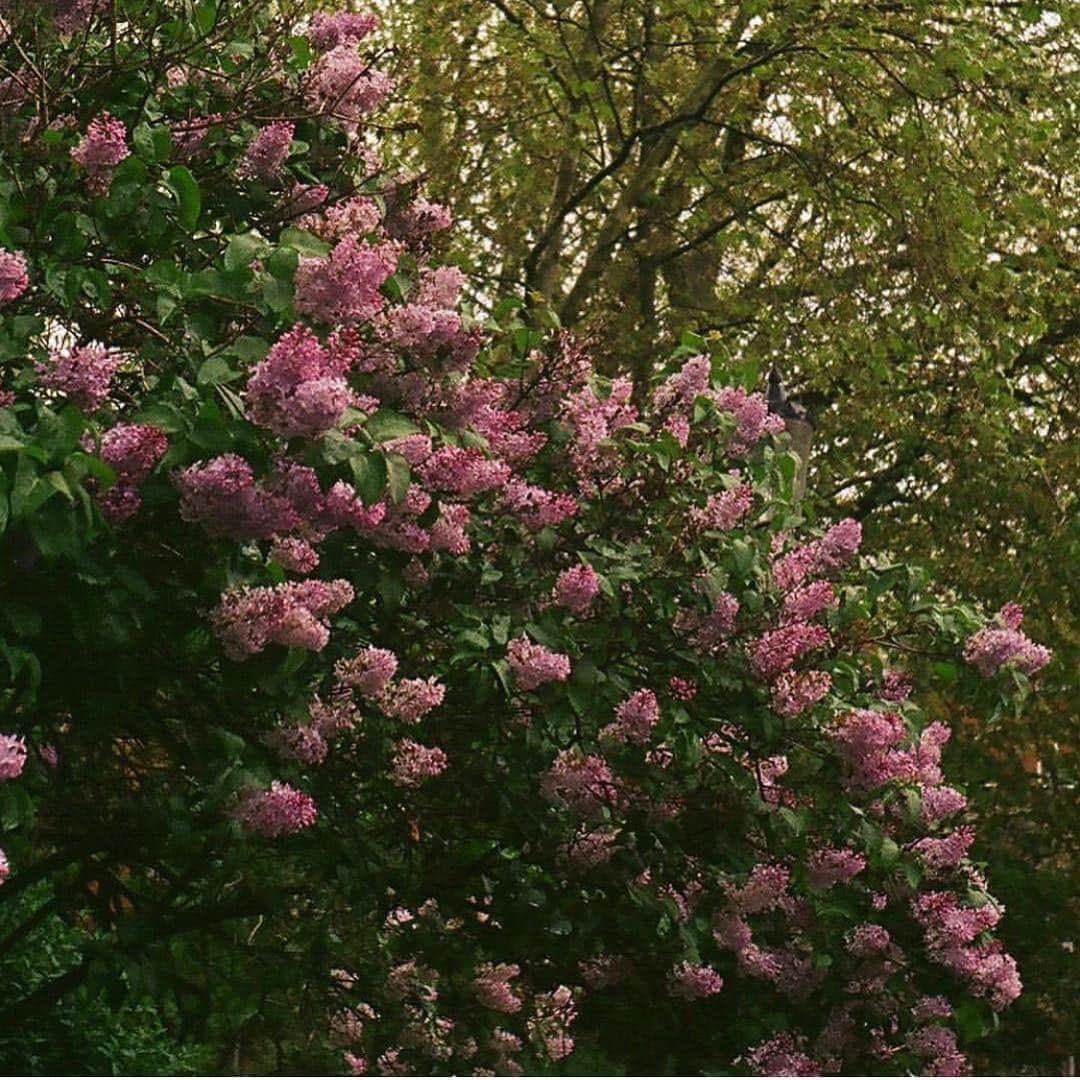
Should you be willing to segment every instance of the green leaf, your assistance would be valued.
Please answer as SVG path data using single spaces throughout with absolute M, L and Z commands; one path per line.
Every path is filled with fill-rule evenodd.
M 400 505 L 403 500 L 411 482 L 411 474 L 408 462 L 401 454 L 391 453 L 385 455 L 387 474 L 387 486 L 391 498 L 396 505 Z
M 370 505 L 377 501 L 386 487 L 387 475 L 387 467 L 385 459 L 381 454 L 358 452 L 352 455 L 349 460 L 354 479 L 354 484 L 358 494 L 365 505 Z
M 416 433 L 420 430 L 416 424 L 400 414 L 388 409 L 381 409 L 365 421 L 364 428 L 373 442 L 380 443 L 396 438 Z
M 201 364 L 195 381 L 200 385 L 218 385 L 230 382 L 238 378 L 240 374 L 231 368 L 225 357 L 219 355 L 209 358 Z
M 182 226 L 190 232 L 196 227 L 201 211 L 201 197 L 198 184 L 194 176 L 186 166 L 178 165 L 168 170 L 165 181 L 178 203 L 178 218 Z
M 253 260 L 262 256 L 269 250 L 269 245 L 266 240 L 254 232 L 249 232 L 230 237 L 224 256 L 225 269 L 231 271 L 248 268 Z

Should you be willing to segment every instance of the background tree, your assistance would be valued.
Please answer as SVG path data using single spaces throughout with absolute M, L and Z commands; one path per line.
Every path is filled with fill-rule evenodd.
M 776 363 L 817 424 L 811 486 L 826 503 L 858 516 L 874 544 L 930 564 L 941 581 L 997 603 L 1019 598 L 1038 606 L 1039 629 L 1063 658 L 1058 683 L 1026 720 L 965 730 L 960 764 L 983 789 L 982 807 L 995 848 L 1012 860 L 1005 898 L 1016 917 L 1011 938 L 1027 971 L 1050 989 L 1006 1021 L 999 1048 L 1017 1069 L 1035 1044 L 1044 1068 L 1054 1069 L 1075 1048 L 1075 966 L 1067 949 L 1077 917 L 1076 739 L 1078 646 L 1076 577 L 1059 572 L 1079 556 L 1077 339 L 1077 6 L 1059 3 L 696 3 L 689 0 L 449 3 L 406 0 L 386 12 L 400 39 L 424 43 L 424 57 L 401 55 L 410 88 L 402 116 L 415 125 L 412 158 L 463 223 L 456 253 L 473 268 L 481 301 L 511 289 L 603 342 L 608 370 L 645 371 L 654 361 L 656 345 L 692 328 L 752 374 Z

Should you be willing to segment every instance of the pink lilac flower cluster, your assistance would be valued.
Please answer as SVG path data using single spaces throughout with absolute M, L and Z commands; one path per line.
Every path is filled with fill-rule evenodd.
M 0 304 L 7 303 L 19 297 L 27 289 L 29 282 L 26 257 L 19 252 L 0 251 Z
M 857 552 L 861 543 L 861 526 L 856 520 L 848 518 L 830 528 L 823 537 L 800 546 L 789 553 L 774 559 L 772 566 L 773 579 L 777 587 L 784 593 L 790 592 L 810 577 L 832 574 L 847 564 Z
M 371 66 L 358 52 L 355 40 L 341 42 L 328 50 L 308 69 L 306 93 L 307 101 L 314 114 L 332 118 L 350 130 L 355 129 L 363 118 L 384 102 L 394 87 L 394 81 L 383 72 Z
M 818 580 L 796 588 L 785 597 L 781 617 L 782 623 L 808 622 L 827 609 L 835 605 L 837 601 L 834 588 L 829 582 Z
M 769 412 L 765 397 L 758 392 L 748 393 L 741 388 L 726 387 L 715 392 L 712 396 L 718 408 L 731 413 L 737 424 L 727 451 L 734 456 L 744 456 L 767 434 L 775 434 L 784 430 L 784 422 L 782 417 Z
M 343 44 L 349 43 L 356 44 L 369 35 L 379 24 L 378 16 L 373 13 L 355 13 L 344 11 L 337 12 L 319 12 L 313 15 L 306 35 L 312 47 L 320 51 L 327 51 Z
M 956 1033 L 940 1024 L 932 1024 L 916 1029 L 907 1036 L 907 1047 L 924 1059 L 920 1075 L 933 1076 L 959 1076 L 966 1074 L 968 1064 L 966 1056 L 957 1048 Z
M 944 785 L 925 787 L 922 792 L 922 818 L 928 824 L 936 822 L 961 811 L 967 807 L 966 797 L 954 788 Z
M 730 593 L 722 592 L 716 597 L 711 611 L 706 615 L 683 609 L 678 612 L 673 624 L 675 631 L 686 638 L 695 649 L 707 653 L 715 653 L 724 649 L 735 630 L 735 622 L 740 606 L 738 600 Z
M 379 290 L 398 265 L 399 248 L 390 242 L 373 246 L 352 236 L 346 236 L 337 242 L 326 257 L 302 256 L 294 278 L 296 310 L 317 320 L 331 325 L 368 322 L 385 306 L 385 299 Z
M 705 508 L 695 508 L 690 511 L 689 518 L 692 526 L 699 531 L 728 531 L 734 528 L 745 516 L 752 505 L 753 493 L 749 485 L 741 483 L 718 496 L 709 496 Z
M 36 371 L 43 386 L 62 393 L 87 414 L 95 412 L 108 400 L 112 378 L 123 360 L 119 352 L 99 344 L 85 346 L 51 354 L 48 363 L 36 364 Z
M 99 5 L 99 0 L 53 0 L 52 13 L 56 29 L 62 34 L 67 35 L 77 33 L 85 29 Z
M 909 674 L 898 670 L 890 669 L 883 672 L 881 687 L 879 691 L 879 696 L 882 700 L 892 703 L 899 703 L 905 701 L 911 694 L 913 687 Z
M 247 830 L 269 838 L 275 838 L 293 834 L 311 826 L 317 818 L 317 809 L 311 797 L 285 783 L 274 780 L 267 791 L 253 791 L 245 793 L 234 812 L 235 819 Z
M 427 713 L 442 704 L 446 691 L 446 687 L 433 678 L 422 679 L 417 678 L 400 680 L 392 689 L 387 691 L 381 702 L 381 707 L 387 716 L 412 724 L 418 723 Z
M 1002 910 L 989 902 L 975 907 L 964 906 L 952 891 L 924 893 L 912 903 L 913 915 L 922 927 L 930 958 L 945 967 L 967 984 L 972 993 L 988 998 L 995 1009 L 1002 1009 L 1021 994 L 1022 985 L 1015 962 L 1003 949 L 997 939 L 976 943 L 976 939 L 998 923 Z
M 329 751 L 329 745 L 323 733 L 313 723 L 280 727 L 267 734 L 264 741 L 282 757 L 311 765 L 320 764 L 326 759 Z
M 101 459 L 116 472 L 116 480 L 112 487 L 97 499 L 104 516 L 115 524 L 127 519 L 141 507 L 141 498 L 138 489 L 168 448 L 168 440 L 165 432 L 153 425 L 143 424 L 120 424 L 112 428 L 102 436 L 99 454 Z
M 283 212 L 290 218 L 310 213 L 326 202 L 330 194 L 330 188 L 325 184 L 306 184 L 298 182 L 294 182 L 289 189 L 283 204 Z
M 786 868 L 776 864 L 758 864 L 751 871 L 745 883 L 738 887 L 730 885 L 726 889 L 729 909 L 739 915 L 755 914 L 773 910 L 781 906 L 787 895 L 787 890 L 790 880 L 790 873 Z
M 523 1004 L 521 996 L 511 985 L 512 980 L 520 975 L 520 967 L 515 964 L 498 964 L 484 963 L 477 968 L 472 983 L 472 990 L 478 1002 L 484 1007 L 499 1012 L 510 1014 L 518 1012 Z
M 527 1023 L 529 1036 L 535 1047 L 553 1061 L 558 1061 L 570 1055 L 574 1047 L 574 1040 L 569 1031 L 577 1017 L 577 1011 L 571 990 L 565 986 L 559 986 L 553 992 L 536 995 L 533 1002 L 533 1011 Z
M 822 1071 L 819 1063 L 804 1052 L 802 1040 L 788 1032 L 784 1032 L 755 1046 L 746 1053 L 745 1058 L 751 1073 L 758 1076 L 820 1076 Z
M 566 845 L 561 854 L 561 862 L 579 872 L 585 872 L 607 863 L 618 849 L 619 829 L 612 827 L 601 827 L 576 834 Z
M 988 625 L 971 636 L 964 645 L 963 656 L 965 661 L 975 667 L 984 678 L 991 678 L 1000 667 L 1008 664 L 1027 675 L 1033 675 L 1047 665 L 1051 658 L 1051 652 L 1045 647 L 1037 644 L 1019 629 L 1023 619 L 1023 608 L 1013 602 L 1002 607 L 997 616 L 997 625 Z
M 0 885 L 3 885 L 10 873 L 10 864 L 4 851 L 0 848 Z
M 935 873 L 956 867 L 966 858 L 969 849 L 975 838 L 975 830 L 970 826 L 962 826 L 943 838 L 924 837 L 913 845 L 913 850 L 919 854 L 929 872 Z
M 294 123 L 290 121 L 275 121 L 259 129 L 246 148 L 244 155 L 239 167 L 239 172 L 242 177 L 253 179 L 269 184 L 278 178 L 288 156 L 295 129 Z
M 848 948 L 855 957 L 866 957 L 886 953 L 891 947 L 891 938 L 889 932 L 880 925 L 866 923 L 855 927 L 847 936 Z
M 759 680 L 769 682 L 791 667 L 796 659 L 807 653 L 825 646 L 829 640 L 828 631 L 818 624 L 793 623 L 764 634 L 748 643 L 746 650 L 751 672 Z
M 557 577 L 552 594 L 553 601 L 559 606 L 566 608 L 579 618 L 587 617 L 590 612 L 593 601 L 598 594 L 600 585 L 598 576 L 591 566 L 581 564 L 564 570 Z
M 901 717 L 896 713 L 857 708 L 845 714 L 833 725 L 832 734 L 835 745 L 848 767 L 852 785 L 858 788 L 875 788 L 893 780 L 916 782 L 932 787 L 941 783 L 940 765 L 941 747 L 949 738 L 949 728 L 941 722 L 931 723 L 921 734 L 916 745 L 904 748 L 907 732 Z
M 180 494 L 180 514 L 184 521 L 200 524 L 210 536 L 226 536 L 236 540 L 261 539 L 288 532 L 298 527 L 302 520 L 295 503 L 283 494 L 256 485 L 253 470 L 246 460 L 235 454 L 225 454 L 204 463 L 194 464 L 174 474 L 173 482 Z M 322 503 L 316 480 L 317 506 Z
M 362 649 L 352 658 L 339 661 L 335 667 L 336 680 L 340 685 L 354 690 L 368 698 L 375 699 L 380 698 L 385 692 L 398 668 L 398 659 L 391 650 L 370 646 Z
M 327 644 L 330 634 L 327 619 L 353 600 L 353 587 L 343 579 L 332 581 L 308 580 L 281 584 L 273 587 L 246 587 L 226 592 L 211 615 L 211 622 L 227 656 L 239 661 L 259 652 L 270 643 L 319 651 Z
M 781 716 L 792 717 L 797 716 L 819 701 L 829 692 L 832 683 L 831 676 L 826 672 L 813 670 L 805 672 L 783 672 L 771 686 L 771 708 Z
M 504 503 L 508 512 L 518 519 L 527 530 L 535 532 L 547 527 L 555 527 L 574 515 L 578 509 L 577 501 L 569 494 L 552 492 L 542 487 L 530 485 L 516 477 L 512 477 L 506 482 L 503 494 Z
M 531 642 L 525 634 L 508 642 L 506 653 L 506 658 L 514 677 L 515 684 L 519 689 L 527 691 L 533 690 L 546 683 L 554 681 L 565 681 L 570 674 L 571 666 L 569 658 L 563 654 L 554 652 L 541 645 Z
M 621 800 L 610 766 L 601 756 L 584 754 L 573 749 L 561 751 L 541 780 L 541 793 L 550 801 L 564 805 L 573 813 L 582 817 L 594 817 L 604 809 L 617 806 Z
M 245 395 L 253 422 L 267 428 L 284 438 L 319 435 L 331 429 L 353 400 L 353 394 L 344 376 L 355 355 L 344 338 L 334 335 L 324 346 L 311 330 L 298 324 L 277 341 L 264 359 L 257 364 L 247 383 Z
M 0 780 L 12 780 L 21 774 L 27 758 L 26 742 L 20 737 L 0 733 Z
M 644 746 L 649 740 L 652 730 L 659 721 L 660 715 L 659 705 L 655 693 L 648 689 L 642 689 L 633 693 L 616 707 L 616 721 L 603 728 L 599 734 L 602 739 L 628 743 L 637 746 Z
M 668 975 L 667 986 L 669 994 L 673 997 L 688 1001 L 696 1001 L 719 993 L 723 986 L 723 979 L 710 965 L 696 965 L 687 960 L 676 965 Z
M 460 556 L 466 554 L 470 549 L 470 541 L 466 531 L 471 519 L 470 510 L 464 505 L 445 502 L 440 502 L 440 516 L 430 527 L 430 547 L 432 551 L 447 551 L 450 555 Z
M 126 141 L 126 131 L 123 123 L 113 117 L 106 111 L 91 121 L 77 146 L 71 150 L 71 157 L 86 172 L 88 189 L 95 194 L 103 194 L 109 189 L 114 168 L 130 154 Z
M 202 148 L 211 128 L 222 121 L 223 117 L 217 113 L 204 116 L 197 116 L 177 121 L 170 126 L 170 138 L 173 157 L 182 161 L 188 161 L 197 155 Z
M 573 435 L 569 453 L 571 464 L 582 480 L 587 481 L 609 475 L 617 469 L 620 458 L 618 448 L 610 444 L 615 432 L 637 421 L 638 409 L 630 403 L 632 383 L 627 377 L 619 377 L 612 381 L 608 398 L 601 399 L 592 388 L 587 386 L 568 396 L 564 403 L 564 418 L 570 425 Z
M 284 569 L 301 575 L 310 573 L 319 565 L 320 557 L 317 551 L 307 540 L 297 537 L 277 537 L 269 550 L 268 557 Z
M 685 701 L 691 701 L 697 696 L 698 688 L 695 680 L 685 679 L 678 676 L 671 676 L 668 683 L 669 692 L 676 700 Z
M 393 778 L 396 785 L 404 787 L 416 787 L 428 780 L 442 774 L 448 763 L 447 755 L 439 748 L 425 746 L 407 738 L 403 738 L 396 744 L 392 760 Z
M 822 848 L 811 853 L 807 862 L 807 876 L 810 886 L 816 889 L 827 889 L 838 883 L 846 882 L 861 872 L 866 867 L 866 860 L 864 856 L 849 849 Z
M 472 346 L 473 336 L 464 331 L 462 320 L 455 310 L 465 279 L 464 274 L 456 267 L 443 266 L 423 270 L 413 293 L 407 303 L 390 310 L 378 328 L 381 338 L 390 346 L 407 354 L 411 360 L 428 359 L 441 352 L 450 359 L 449 370 L 466 370 L 477 351 Z
M 510 467 L 498 459 L 488 458 L 480 449 L 445 446 L 432 453 L 417 469 L 417 478 L 430 490 L 445 491 L 460 497 L 470 497 L 502 486 L 510 475 Z

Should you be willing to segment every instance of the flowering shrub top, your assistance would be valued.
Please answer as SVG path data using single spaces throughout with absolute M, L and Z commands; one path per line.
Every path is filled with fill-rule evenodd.
M 971 608 L 935 597 L 918 571 L 861 556 L 857 521 L 819 528 L 792 502 L 796 462 L 760 391 L 721 384 L 719 368 L 690 337 L 652 388 L 597 376 L 584 345 L 531 327 L 508 302 L 481 328 L 460 300 L 465 277 L 435 257 L 448 217 L 382 164 L 368 119 L 391 86 L 362 50 L 376 20 L 347 13 L 279 23 L 253 12 L 252 38 L 214 51 L 215 8 L 197 35 L 176 20 L 158 26 L 186 61 L 158 72 L 136 27 L 170 5 L 134 5 L 115 60 L 108 24 L 92 3 L 40 39 L 51 65 L 84 47 L 115 66 L 112 80 L 5 95 L 3 386 L 0 414 L 5 542 L 6 735 L 0 736 L 0 780 L 22 792 L 5 818 L 5 894 L 46 865 L 98 885 L 82 903 L 123 942 L 116 964 L 152 967 L 160 996 L 182 1011 L 204 948 L 227 956 L 233 986 L 262 986 L 264 1023 L 284 1025 L 296 1063 L 324 1052 L 350 1073 L 508 1073 L 546 1069 L 567 1058 L 602 1071 L 945 1072 L 1020 989 L 1019 973 L 993 932 L 1001 914 L 969 852 L 964 796 L 943 782 L 942 750 L 950 731 L 930 691 L 942 669 L 972 692 L 973 708 L 1009 700 L 1049 658 L 1022 634 L 1014 607 L 989 625 Z M 57 180 L 40 207 L 16 180 L 39 159 Z M 106 902 L 102 880 L 126 899 L 124 920 Z M 17 1020 L 45 998 L 27 994 L 7 1012 Z M 79 977 L 118 978 L 103 958 Z M 190 953 L 161 946 L 199 931 Z

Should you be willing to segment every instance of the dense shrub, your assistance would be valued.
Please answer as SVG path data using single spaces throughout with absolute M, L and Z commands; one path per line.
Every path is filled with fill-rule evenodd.
M 588 345 L 534 326 L 507 302 L 481 327 L 460 302 L 464 276 L 436 256 L 449 218 L 386 162 L 373 112 L 391 89 L 369 47 L 373 18 L 277 12 L 208 3 L 34 6 L 16 16 L 3 47 L 3 313 L 4 707 L 0 761 L 6 876 L 0 904 L 51 904 L 71 935 L 55 976 L 5 985 L 0 1034 L 44 1031 L 79 988 L 154 1005 L 174 1036 L 213 1047 L 221 1068 L 345 1069 L 356 1073 L 561 1071 L 950 1072 L 1022 986 L 994 931 L 1001 913 L 967 854 L 974 833 L 939 764 L 950 721 L 924 692 L 945 676 L 983 719 L 1018 706 L 1048 653 L 1024 636 L 1015 604 L 988 622 L 970 606 L 935 594 L 919 570 L 861 556 L 857 522 L 817 527 L 793 501 L 797 463 L 761 393 L 735 385 L 690 335 L 646 394 L 593 373 Z M 11 947 L 31 949 L 54 924 L 19 909 Z M 27 1042 L 7 1041 L 4 1053 L 29 1068 Z

